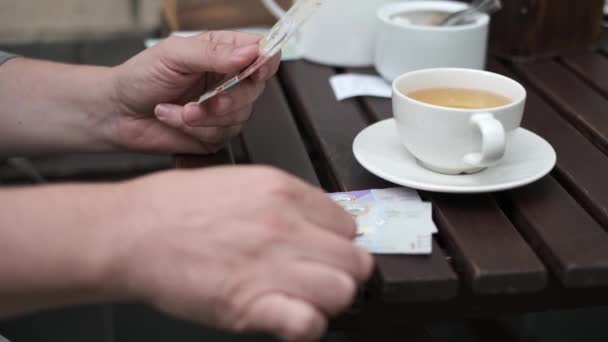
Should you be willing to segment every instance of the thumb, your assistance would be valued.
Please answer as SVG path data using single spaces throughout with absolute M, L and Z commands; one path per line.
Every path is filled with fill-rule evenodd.
M 259 56 L 259 47 L 258 43 L 239 46 L 222 42 L 198 39 L 195 37 L 177 37 L 175 36 L 168 39 L 164 42 L 164 60 L 169 62 L 181 72 L 188 73 L 215 72 L 215 73 L 228 74 L 239 72 L 251 64 Z
M 326 318 L 315 308 L 311 305 L 298 299 L 281 294 L 268 294 L 255 301 L 241 322 L 238 322 L 237 331 L 262 332 L 271 333 L 285 341 L 291 342 L 308 341 L 316 341 L 320 339 L 324 333 L 327 325 Z

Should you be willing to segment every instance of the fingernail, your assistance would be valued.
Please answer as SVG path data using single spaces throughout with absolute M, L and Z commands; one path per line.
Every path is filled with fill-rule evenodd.
M 258 54 L 258 48 L 259 50 L 258 44 L 254 44 L 252 45 L 248 45 L 235 49 L 232 56 L 233 59 L 239 60 L 252 58 Z
M 160 104 L 155 107 L 154 113 L 156 117 L 160 120 L 164 121 L 169 117 L 171 109 L 170 105 L 164 104 Z
M 176 127 L 180 126 L 182 121 L 181 117 L 182 107 L 177 105 L 169 104 L 160 104 L 155 107 L 154 113 L 157 118 L 162 122 L 170 126 Z

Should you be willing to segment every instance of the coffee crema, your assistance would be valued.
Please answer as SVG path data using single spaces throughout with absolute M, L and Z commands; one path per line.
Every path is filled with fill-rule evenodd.
M 407 96 L 415 100 L 437 106 L 461 109 L 489 109 L 504 106 L 512 103 L 512 100 L 502 95 L 490 91 L 478 89 L 442 87 L 440 88 L 432 88 L 422 89 L 406 93 Z

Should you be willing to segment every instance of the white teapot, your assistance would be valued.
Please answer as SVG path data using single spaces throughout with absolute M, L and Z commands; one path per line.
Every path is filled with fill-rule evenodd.
M 311 61 L 328 65 L 344 67 L 354 67 L 371 66 L 374 62 L 374 51 L 377 26 L 376 14 L 378 9 L 383 5 L 396 0 L 323 0 L 323 4 L 307 23 L 303 26 L 297 38 L 298 46 L 302 49 L 303 57 Z M 278 18 L 282 17 L 286 12 L 273 0 L 262 0 L 263 4 Z

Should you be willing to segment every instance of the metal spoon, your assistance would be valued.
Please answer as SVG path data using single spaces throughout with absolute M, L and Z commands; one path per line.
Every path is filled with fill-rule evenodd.
M 473 16 L 475 16 L 481 13 L 491 14 L 498 11 L 498 10 L 502 9 L 502 5 L 501 0 L 474 0 L 469 8 L 454 13 L 449 15 L 441 21 L 438 25 L 441 26 L 452 26 L 456 25 L 465 24 L 471 21 Z

